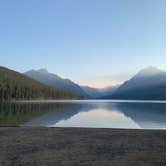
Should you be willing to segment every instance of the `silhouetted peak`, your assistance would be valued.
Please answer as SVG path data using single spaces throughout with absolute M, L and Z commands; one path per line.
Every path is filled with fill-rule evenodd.
M 155 67 L 151 66 L 149 67 L 147 67 L 139 71 L 136 75 L 136 77 L 138 77 L 151 76 L 156 75 L 162 73 L 163 71 Z
M 47 69 L 43 68 L 40 68 L 42 69 L 37 70 L 38 72 L 43 73 L 48 73 Z

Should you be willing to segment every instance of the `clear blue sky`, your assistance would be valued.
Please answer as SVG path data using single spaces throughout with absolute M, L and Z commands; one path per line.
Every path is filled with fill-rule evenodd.
M 149 65 L 166 68 L 166 0 L 0 0 L 0 65 L 8 67 L 21 72 L 31 69 L 46 68 L 50 71 L 64 77 L 70 78 L 79 83 L 102 87 L 111 84 L 127 79 L 138 70 Z

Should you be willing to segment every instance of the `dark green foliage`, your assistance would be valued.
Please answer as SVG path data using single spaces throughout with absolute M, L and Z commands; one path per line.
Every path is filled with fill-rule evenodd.
M 17 99 L 15 100 L 24 99 L 66 99 L 70 99 L 70 98 L 74 99 L 78 99 L 79 97 L 80 96 L 76 94 L 59 88 L 53 88 L 45 85 L 34 80 L 19 73 L 8 69 L 3 67 L 0 67 L 0 99 L 3 100 L 8 100 Z

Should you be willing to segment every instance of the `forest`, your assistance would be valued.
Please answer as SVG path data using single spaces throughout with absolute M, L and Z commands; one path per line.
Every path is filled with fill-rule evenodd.
M 79 99 L 80 97 L 78 94 L 68 91 L 58 88 L 53 88 L 43 84 L 28 77 L 18 72 L 8 69 L 4 67 L 0 67 L 0 99 L 1 101 L 6 100 L 19 100 L 42 99 Z

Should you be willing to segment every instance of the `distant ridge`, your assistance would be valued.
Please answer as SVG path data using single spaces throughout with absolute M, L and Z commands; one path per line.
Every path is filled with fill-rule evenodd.
M 166 100 L 166 72 L 157 68 L 153 67 L 149 67 L 139 71 L 136 75 L 129 80 L 125 82 L 111 95 L 109 95 L 103 98 L 118 99 L 134 99 L 153 100 Z
M 163 72 L 164 72 L 164 71 L 152 66 L 148 66 L 150 67 L 147 67 L 139 71 L 135 76 L 136 77 L 149 77 L 154 76 Z
M 104 88 L 99 88 L 101 89 L 97 88 L 93 88 L 88 86 L 82 86 L 83 89 L 88 95 L 93 97 L 94 98 L 102 98 L 104 96 L 110 95 L 114 93 L 117 89 L 119 86 L 120 85 L 115 85 L 117 86 L 112 86 Z
M 31 70 L 24 73 L 27 76 L 44 84 L 52 87 L 56 87 L 61 88 L 68 91 L 72 91 L 71 92 L 79 94 L 82 98 L 89 98 L 89 96 L 79 85 L 68 79 L 64 79 L 55 74 L 51 73 L 50 73 L 45 69 L 41 69 L 37 70 Z
M 24 73 L 27 76 L 44 84 L 53 87 L 58 87 L 72 92 L 77 93 L 82 97 L 80 98 L 89 99 L 93 99 L 100 98 L 109 94 L 111 94 L 119 87 L 117 86 L 112 86 L 105 88 L 100 89 L 96 88 L 94 88 L 87 86 L 81 86 L 77 84 L 69 79 L 64 79 L 57 75 L 52 73 L 49 73 L 46 69 L 42 69 L 36 70 L 33 69 L 33 70 L 28 71 Z

